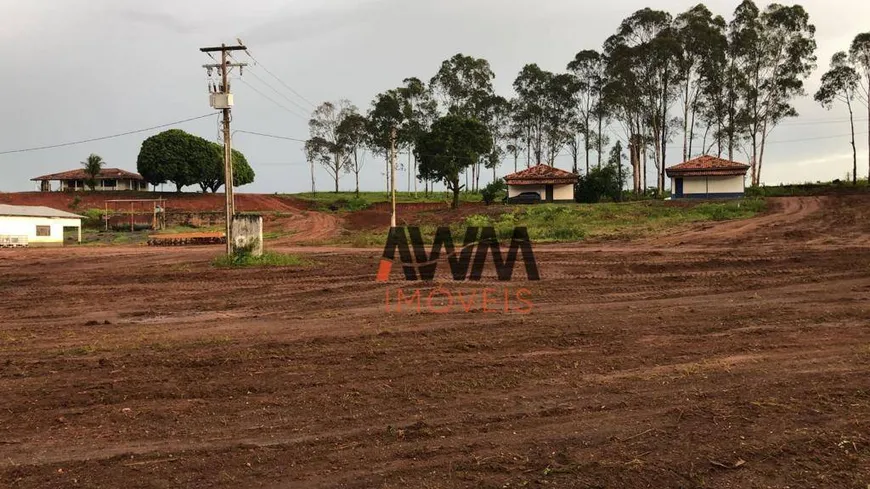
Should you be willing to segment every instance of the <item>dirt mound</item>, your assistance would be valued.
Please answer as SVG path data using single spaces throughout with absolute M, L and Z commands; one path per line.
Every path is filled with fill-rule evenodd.
M 162 198 L 166 200 L 167 211 L 188 212 L 210 212 L 223 211 L 225 204 L 225 194 L 146 192 L 18 192 L 16 193 L 0 193 L 0 203 L 15 205 L 25 205 L 44 206 L 64 210 L 83 210 L 95 208 L 100 209 L 104 208 L 107 200 L 152 199 Z M 275 195 L 235 193 L 236 208 L 240 212 L 291 212 L 303 209 L 298 199 L 286 198 Z

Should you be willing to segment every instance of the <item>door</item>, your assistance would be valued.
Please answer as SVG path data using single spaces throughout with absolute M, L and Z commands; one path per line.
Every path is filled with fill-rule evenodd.
M 683 178 L 676 178 L 675 181 L 675 187 L 674 196 L 677 198 L 682 198 L 683 196 Z
M 544 199 L 548 202 L 553 202 L 554 198 L 554 189 L 553 185 L 546 185 L 545 187 L 546 199 Z

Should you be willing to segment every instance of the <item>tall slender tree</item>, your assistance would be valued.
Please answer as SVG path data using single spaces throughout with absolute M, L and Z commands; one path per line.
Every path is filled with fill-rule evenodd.
M 848 57 L 845 52 L 837 52 L 832 57 L 829 70 L 821 77 L 821 86 L 815 94 L 814 99 L 829 110 L 831 109 L 835 100 L 844 103 L 848 110 L 851 129 L 851 144 L 853 156 L 853 169 L 852 174 L 853 184 L 857 184 L 857 153 L 855 139 L 855 132 L 853 106 L 860 77 L 857 72 L 849 63 Z
M 309 122 L 309 126 L 311 138 L 306 142 L 306 151 L 310 160 L 319 163 L 328 173 L 334 181 L 334 192 L 339 193 L 339 180 L 342 174 L 349 172 L 350 155 L 343 144 L 339 140 L 339 126 L 344 119 L 358 110 L 348 100 L 341 100 L 337 103 L 325 102 L 315 109 Z
M 601 148 L 603 141 L 603 120 L 606 113 L 603 109 L 602 96 L 605 83 L 606 60 L 602 54 L 594 50 L 584 50 L 577 53 L 574 59 L 567 65 L 567 69 L 574 75 L 576 82 L 575 103 L 577 107 L 576 117 L 574 125 L 575 131 L 570 144 L 574 166 L 573 171 L 578 173 L 578 155 L 581 144 L 575 140 L 577 135 L 582 139 L 582 147 L 584 151 L 586 171 L 588 174 L 590 163 L 590 151 L 595 143 L 598 147 L 598 166 L 602 161 Z M 597 121 L 597 130 L 593 129 Z
M 850 60 L 860 73 L 859 88 L 858 94 L 859 98 L 866 106 L 868 118 L 870 120 L 870 32 L 858 34 L 850 45 L 849 56 Z M 868 181 L 870 181 L 870 126 L 868 126 Z
M 368 122 L 366 118 L 358 113 L 355 107 L 344 115 L 337 128 L 337 142 L 348 156 L 348 170 L 353 173 L 355 178 L 355 195 L 359 199 L 360 191 L 359 176 L 363 168 L 365 157 L 365 151 L 368 138 L 368 132 L 367 130 Z
M 772 3 L 761 13 L 751 0 L 745 0 L 738 8 L 731 26 L 733 47 L 732 52 L 746 76 L 745 82 L 738 87 L 741 103 L 736 119 L 747 136 L 748 148 L 744 149 L 750 158 L 751 185 L 757 186 L 760 182 L 767 136 L 784 118 L 795 117 L 799 114 L 791 103 L 793 98 L 806 94 L 802 83 L 811 73 L 815 66 L 815 28 L 809 21 L 809 16 L 801 5 L 787 6 Z

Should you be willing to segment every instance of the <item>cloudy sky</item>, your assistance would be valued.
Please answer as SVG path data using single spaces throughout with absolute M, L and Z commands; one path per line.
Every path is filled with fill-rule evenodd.
M 242 38 L 260 65 L 251 67 L 233 86 L 236 101 L 232 129 L 306 139 L 309 103 L 347 98 L 365 111 L 375 93 L 400 85 L 403 79 L 414 75 L 428 81 L 443 60 L 459 52 L 488 59 L 496 73 L 496 90 L 510 97 L 512 80 L 525 63 L 533 62 L 557 72 L 581 49 L 598 49 L 623 18 L 646 5 L 678 14 L 698 2 L 686 0 L 584 2 L 576 0 L 249 0 L 232 2 L 195 0 L 0 0 L 0 59 L 3 63 L 0 92 L 4 117 L 0 118 L 0 152 L 117 134 L 208 114 L 206 75 L 200 65 L 212 61 L 197 48 Z M 852 167 L 847 114 L 840 106 L 828 112 L 806 97 L 795 103 L 802 117 L 788 121 L 774 131 L 766 154 L 763 180 L 769 184 L 843 178 Z M 33 190 L 32 176 L 75 168 L 90 152 L 102 155 L 109 166 L 135 170 L 140 143 L 155 131 L 50 150 L 0 154 L 0 191 Z M 299 143 L 236 133 L 233 145 L 245 153 L 258 175 L 255 183 L 242 188 L 247 192 L 300 192 L 310 188 L 309 170 Z M 819 68 L 806 87 L 813 93 L 833 51 L 846 49 L 855 33 L 869 30 L 870 2 L 859 0 L 805 0 L 803 4 L 817 28 Z M 383 187 L 383 162 L 369 156 L 362 180 L 363 189 L 376 190 Z M 859 144 L 859 176 L 867 176 L 867 115 L 856 115 Z M 217 116 L 177 126 L 212 140 L 217 140 Z M 729 18 L 738 1 L 706 1 L 710 9 Z M 318 188 L 329 189 L 331 184 L 325 172 L 317 171 Z M 342 188 L 352 189 L 353 178 L 343 177 Z M 557 166 L 570 167 L 568 157 L 557 160 Z M 504 164 L 501 173 L 507 173 L 513 162 Z M 677 140 L 671 154 L 681 153 Z M 406 178 L 402 173 L 400 189 L 404 189 Z M 240 53 L 238 60 L 252 62 Z

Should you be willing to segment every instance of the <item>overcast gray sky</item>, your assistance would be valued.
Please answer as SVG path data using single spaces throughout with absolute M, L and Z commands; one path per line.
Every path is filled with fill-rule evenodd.
M 242 38 L 262 66 L 253 66 L 242 82 L 234 82 L 233 129 L 307 138 L 307 114 L 289 100 L 307 109 L 311 108 L 263 70 L 268 69 L 312 103 L 348 98 L 365 112 L 376 93 L 399 85 L 405 77 L 416 76 L 428 81 L 443 60 L 459 52 L 488 59 L 496 73 L 496 90 L 510 97 L 512 81 L 525 63 L 534 62 L 551 71 L 561 71 L 579 49 L 598 49 L 623 18 L 646 5 L 678 14 L 697 2 L 688 0 L 583 2 L 578 0 L 250 0 L 230 2 L 218 0 L 163 0 L 137 1 L 101 0 L 0 0 L 0 60 L 3 64 L 0 91 L 3 115 L 0 119 L 0 152 L 120 133 L 210 113 L 203 63 L 211 61 L 197 48 Z M 795 102 L 802 117 L 788 121 L 774 131 L 765 156 L 764 181 L 769 184 L 843 178 L 852 167 L 847 114 L 842 106 L 826 111 L 807 97 Z M 141 141 L 154 132 L 50 150 L 0 155 L 0 191 L 34 190 L 33 176 L 76 168 L 91 152 L 101 154 L 110 166 L 134 170 Z M 234 136 L 234 146 L 244 152 L 257 173 L 256 183 L 241 188 L 245 192 L 300 192 L 310 188 L 309 170 L 299 143 L 240 134 Z M 819 68 L 806 87 L 811 95 L 833 52 L 847 48 L 856 33 L 870 30 L 870 2 L 863 0 L 809 0 L 802 2 L 817 28 Z M 383 188 L 383 162 L 369 156 L 362 180 L 364 190 Z M 866 111 L 856 116 L 859 145 L 859 176 L 867 176 Z M 216 117 L 182 124 L 180 128 L 216 141 Z M 729 19 L 738 0 L 705 2 L 711 10 Z M 317 174 L 318 188 L 330 189 L 329 177 L 320 169 Z M 342 188 L 353 189 L 353 176 L 343 177 Z M 674 164 L 682 151 L 673 147 L 669 163 Z M 557 159 L 557 167 L 570 168 L 569 158 Z M 506 162 L 499 173 L 509 173 L 513 162 Z M 405 189 L 406 176 L 399 175 L 400 189 Z M 274 99 L 274 103 L 253 90 L 251 86 Z M 281 92 L 276 94 L 263 81 Z

